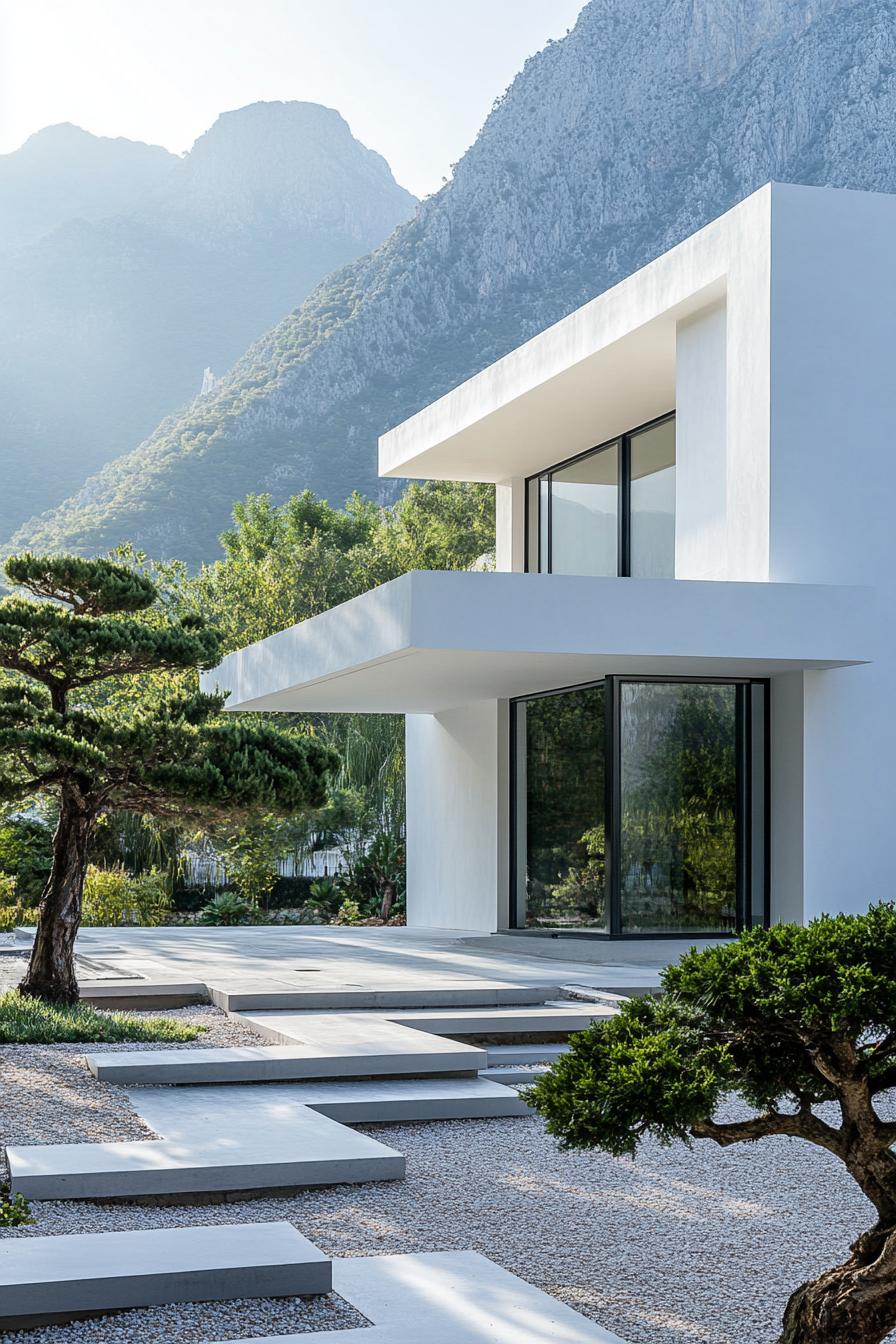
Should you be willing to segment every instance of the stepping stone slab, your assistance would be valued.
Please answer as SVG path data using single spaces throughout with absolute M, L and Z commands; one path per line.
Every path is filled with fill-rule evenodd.
M 543 1043 L 539 1044 L 523 1045 L 490 1044 L 487 1048 L 488 1064 L 489 1068 L 507 1065 L 534 1064 L 552 1063 L 569 1051 L 569 1046 L 563 1043 Z
M 34 1200 L 138 1197 L 244 1191 L 403 1179 L 406 1159 L 399 1152 L 366 1135 L 359 1134 L 307 1107 L 297 1106 L 281 1117 L 252 1103 L 259 1090 L 237 1088 L 233 1106 L 210 1114 L 206 1091 L 145 1091 L 138 1095 L 142 1098 L 181 1098 L 188 1102 L 177 1121 L 172 1107 L 164 1124 L 148 1121 L 163 1139 L 113 1143 L 16 1146 L 7 1149 L 12 1190 Z
M 286 1009 L 317 1010 L 387 1009 L 394 1007 L 449 1007 L 541 1004 L 560 993 L 559 986 L 521 985 L 497 981 L 467 979 L 435 984 L 429 981 L 397 987 L 341 984 L 316 975 L 307 975 L 308 983 L 299 985 L 273 984 L 268 980 L 236 985 L 231 980 L 227 986 L 209 985 L 209 992 L 214 1003 L 227 1012 L 263 1011 Z
M 370 1327 L 330 1332 L 320 1336 L 321 1344 L 445 1344 L 626 1344 L 621 1338 L 473 1251 L 410 1255 L 348 1258 L 333 1262 L 333 1289 L 372 1322 Z M 235 1344 L 308 1344 L 314 1335 L 292 1335 L 238 1340 Z
M 226 1132 L 246 1146 L 257 1136 L 281 1132 L 291 1136 L 306 1107 L 342 1125 L 527 1115 L 531 1112 L 515 1090 L 478 1078 L 353 1081 L 275 1085 L 257 1089 L 234 1086 L 215 1086 L 198 1089 L 143 1089 L 127 1090 L 132 1104 L 149 1126 L 169 1139 L 187 1140 L 203 1122 L 216 1132 Z
M 320 1294 L 332 1290 L 331 1261 L 288 1222 L 259 1223 L 43 1237 L 26 1237 L 0 1240 L 0 1327 L 12 1329 L 122 1309 L 180 1302 Z
M 250 1012 L 237 1014 L 241 1019 L 266 1039 L 279 1044 L 306 1042 L 332 1046 L 351 1031 L 359 1041 L 374 1040 L 379 1030 L 376 1020 L 434 1036 L 526 1035 L 537 1034 L 565 1035 L 585 1028 L 594 1020 L 605 1020 L 615 1015 L 615 1009 L 602 1005 L 564 1003 L 552 1005 L 519 1006 L 461 1009 L 398 1009 L 387 1013 L 321 1014 L 306 1012 Z
M 186 1084 L 195 1083 L 273 1081 L 413 1074 L 474 1073 L 488 1062 L 484 1049 L 417 1032 L 382 1019 L 359 1014 L 310 1017 L 307 1023 L 306 1039 L 280 1035 L 276 1030 L 264 1030 L 267 1037 L 282 1043 L 270 1046 L 107 1052 L 86 1056 L 89 1069 L 100 1080 L 117 1083 Z

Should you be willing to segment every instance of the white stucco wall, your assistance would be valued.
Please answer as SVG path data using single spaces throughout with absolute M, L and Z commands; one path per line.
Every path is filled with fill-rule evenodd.
M 892 711 L 896 671 L 896 533 L 896 457 L 893 440 L 893 374 L 896 351 L 896 196 L 831 190 L 820 193 L 775 186 L 772 222 L 770 579 L 775 582 L 864 583 L 877 588 L 882 616 L 876 657 L 870 665 L 844 670 L 804 673 L 802 790 L 805 918 L 823 911 L 864 910 L 871 900 L 892 897 L 893 810 L 890 773 L 896 754 L 896 714 Z M 779 790 L 777 807 L 789 807 L 789 799 Z
M 678 324 L 676 346 L 676 470 L 675 573 L 678 578 L 721 580 L 729 578 L 727 514 L 727 383 L 726 338 L 727 310 L 724 303 Z
M 408 715 L 406 721 L 407 775 L 407 842 L 408 925 L 493 932 L 498 926 L 499 878 L 505 878 L 506 809 L 499 795 L 499 781 L 505 778 L 506 743 L 500 703 L 488 700 L 436 715 Z

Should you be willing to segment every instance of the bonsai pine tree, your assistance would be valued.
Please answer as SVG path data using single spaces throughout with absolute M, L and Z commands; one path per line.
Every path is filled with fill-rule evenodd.
M 882 1094 L 896 1086 L 896 908 L 879 904 L 863 915 L 823 917 L 804 927 L 787 925 L 744 933 L 737 941 L 690 953 L 663 973 L 664 996 L 625 1002 L 618 1016 L 572 1037 L 571 1049 L 527 1094 L 565 1148 L 599 1148 L 616 1155 L 634 1155 L 642 1139 L 650 1134 L 663 1143 L 708 1139 L 725 1147 L 778 1135 L 795 1136 L 838 1156 L 874 1208 L 877 1221 L 853 1243 L 848 1260 L 795 1290 L 787 1305 L 779 1344 L 880 1344 L 896 1326 L 896 1128 L 881 1107 Z M 719 1105 L 729 1093 L 739 1093 L 749 1110 L 743 1119 L 718 1118 Z
M 0 665 L 8 674 L 0 688 L 0 803 L 50 793 L 59 807 L 50 872 L 40 904 L 37 933 L 21 992 L 55 1002 L 72 1003 L 78 995 L 73 956 L 90 843 L 99 820 L 105 811 L 124 810 L 194 821 L 241 820 L 261 812 L 285 815 L 323 804 L 335 758 L 331 750 L 313 738 L 251 725 L 220 715 L 225 699 L 189 688 L 185 670 L 214 666 L 219 654 L 218 636 L 198 617 L 174 618 L 161 606 L 153 580 L 135 569 L 108 561 L 23 555 L 6 560 L 7 580 L 28 594 L 0 600 Z

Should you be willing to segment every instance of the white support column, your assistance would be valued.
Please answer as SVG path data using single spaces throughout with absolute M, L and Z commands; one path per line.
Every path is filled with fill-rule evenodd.
M 417 927 L 435 927 L 493 932 L 498 926 L 499 845 L 506 849 L 507 820 L 500 782 L 506 775 L 506 702 L 482 701 L 435 715 L 408 715 L 406 719 L 407 779 L 407 836 L 408 924 Z M 506 879 L 506 858 L 500 866 Z
M 496 569 L 500 572 L 525 572 L 525 480 L 520 476 L 496 484 Z

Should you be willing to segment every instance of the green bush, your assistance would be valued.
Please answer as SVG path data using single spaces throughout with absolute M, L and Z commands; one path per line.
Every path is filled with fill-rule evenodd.
M 35 1221 L 31 1215 L 30 1205 L 21 1193 L 11 1195 L 9 1185 L 0 1183 L 0 1228 L 8 1228 L 29 1225 Z
M 24 1044 L 152 1042 L 187 1042 L 195 1039 L 204 1028 L 168 1018 L 146 1018 L 121 1012 L 101 1011 L 88 1004 L 56 1005 L 21 995 L 15 990 L 0 995 L 0 1044 Z
M 709 1140 L 725 1148 L 777 1136 L 802 1139 L 839 1158 L 877 1212 L 877 1222 L 853 1243 L 848 1260 L 795 1290 L 787 1306 L 780 1344 L 880 1344 L 896 1326 L 893 1247 L 896 1243 L 896 1124 L 875 1103 L 896 1087 L 896 905 L 882 903 L 862 915 L 823 916 L 804 927 L 788 924 L 745 932 L 736 940 L 689 953 L 662 973 L 663 997 L 631 999 L 621 1005 L 618 1015 L 572 1036 L 569 1051 L 526 1094 L 564 1148 L 598 1148 L 617 1156 L 634 1156 L 648 1135 L 663 1144 Z M 728 1094 L 739 1095 L 750 1110 L 745 1119 L 719 1115 Z M 826 1191 L 817 1190 L 817 1207 L 824 1207 Z M 797 1147 L 787 1160 L 800 1161 Z
M 227 926 L 252 924 L 256 922 L 258 913 L 255 906 L 243 897 L 231 892 L 223 892 L 207 904 L 200 912 L 198 922 L 204 925 Z
M 42 822 L 30 817 L 13 816 L 0 825 L 0 872 L 15 878 L 17 898 L 25 906 L 36 906 L 41 897 L 50 871 L 52 860 L 52 829 Z M 4 903 L 0 894 L 0 904 Z
M 36 925 L 39 912 L 37 907 L 26 907 L 16 905 L 9 907 L 0 906 L 0 932 L 11 932 L 18 927 L 31 927 Z
M 362 913 L 358 902 L 347 897 L 340 906 L 335 918 L 335 923 L 339 925 L 356 925 L 360 923 L 362 919 Z
M 90 865 L 85 879 L 82 908 L 82 925 L 103 927 L 125 925 L 156 926 L 165 922 L 172 912 L 172 903 L 167 893 L 163 876 L 155 871 L 135 877 L 129 877 L 122 866 L 106 869 Z

